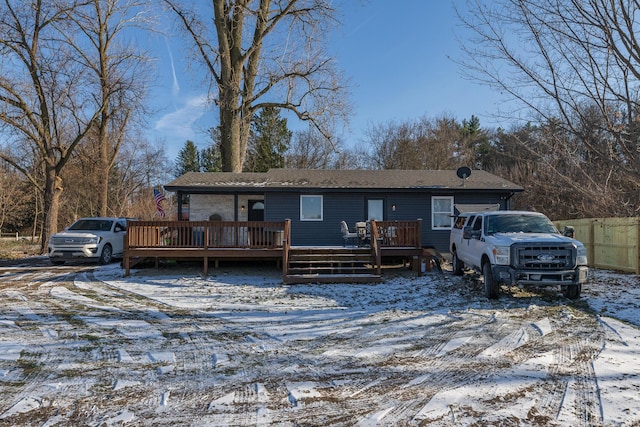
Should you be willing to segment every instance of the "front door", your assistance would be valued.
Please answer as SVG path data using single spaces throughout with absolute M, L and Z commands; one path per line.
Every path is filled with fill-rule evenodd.
M 264 200 L 249 200 L 248 203 L 249 210 L 248 213 L 248 221 L 264 221 Z
M 372 220 L 380 221 L 384 220 L 384 199 L 367 199 L 367 220 Z

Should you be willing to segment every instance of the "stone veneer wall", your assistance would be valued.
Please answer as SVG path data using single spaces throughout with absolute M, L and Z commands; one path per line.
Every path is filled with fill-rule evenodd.
M 189 220 L 194 221 L 204 221 L 209 220 L 210 215 L 215 214 L 220 215 L 223 221 L 234 221 L 234 195 L 218 195 L 190 194 Z M 248 216 L 248 200 L 264 200 L 263 195 L 238 195 L 238 221 L 246 221 Z M 240 208 L 244 206 L 244 211 Z

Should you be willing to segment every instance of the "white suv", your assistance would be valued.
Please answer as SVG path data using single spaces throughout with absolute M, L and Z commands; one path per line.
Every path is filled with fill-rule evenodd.
M 126 233 L 126 218 L 95 217 L 79 219 L 63 231 L 50 237 L 48 247 L 48 253 L 51 263 L 58 265 L 72 259 L 81 259 L 94 260 L 101 264 L 108 264 L 115 258 L 123 257 L 124 237 Z

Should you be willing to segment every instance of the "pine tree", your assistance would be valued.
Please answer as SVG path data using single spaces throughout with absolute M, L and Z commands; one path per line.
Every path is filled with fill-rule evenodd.
M 178 177 L 188 172 L 200 172 L 200 155 L 193 141 L 187 140 L 184 146 L 179 153 L 175 165 L 175 176 Z
M 202 172 L 218 172 L 222 171 L 221 157 L 220 154 L 219 149 L 214 143 L 212 145 L 206 148 L 201 150 L 200 155 L 200 164 Z
M 269 106 L 262 109 L 255 118 L 252 124 L 252 132 L 247 161 L 245 165 L 245 171 L 258 172 L 265 172 L 272 168 L 284 168 L 285 162 L 285 154 L 290 144 L 292 136 L 292 132 L 287 128 L 287 119 L 280 117 L 280 111 L 278 108 Z

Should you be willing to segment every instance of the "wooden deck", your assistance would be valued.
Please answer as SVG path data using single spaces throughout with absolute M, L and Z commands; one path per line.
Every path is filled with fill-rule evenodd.
M 125 275 L 129 276 L 131 267 L 141 260 L 152 259 L 157 263 L 161 259 L 201 259 L 203 263 L 203 273 L 207 275 L 210 261 L 214 261 L 216 268 L 219 260 L 274 260 L 282 265 L 284 281 L 290 283 L 293 279 L 290 273 L 292 250 L 290 243 L 291 239 L 291 220 L 279 221 L 141 221 L 133 220 L 127 222 L 127 234 L 125 240 L 123 261 Z M 383 257 L 393 256 L 411 258 L 423 254 L 421 240 L 421 221 L 371 221 L 370 234 L 366 240 L 361 240 L 362 245 L 354 250 L 354 257 L 365 249 L 370 253 L 370 266 L 372 278 L 380 275 Z M 322 281 L 315 266 L 314 274 L 315 280 Z M 296 277 L 304 278 L 304 274 L 296 267 Z M 332 251 L 327 248 L 327 258 L 329 265 L 332 261 L 330 255 Z M 327 268 L 328 275 L 335 276 L 334 268 Z

